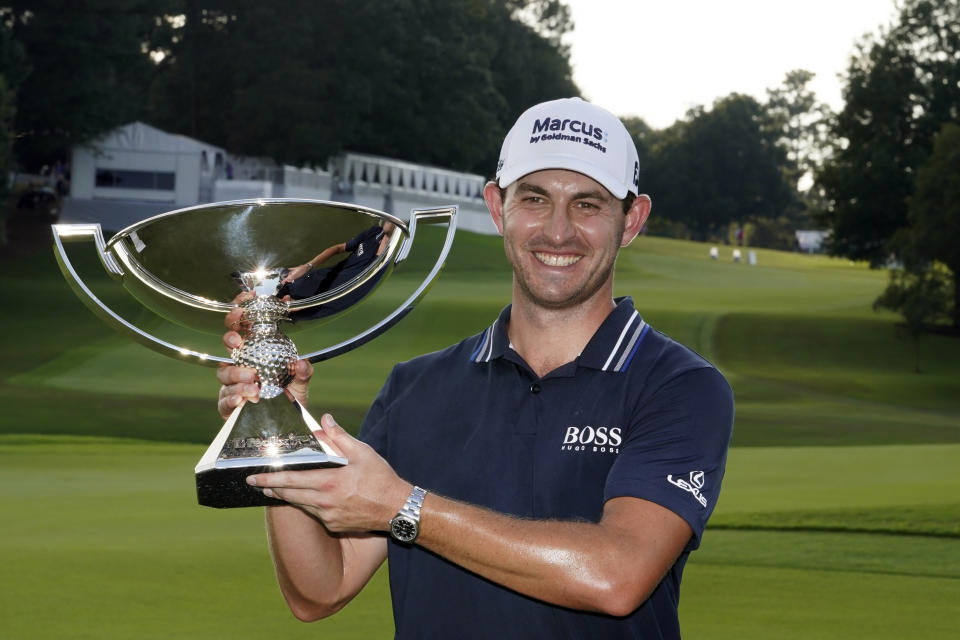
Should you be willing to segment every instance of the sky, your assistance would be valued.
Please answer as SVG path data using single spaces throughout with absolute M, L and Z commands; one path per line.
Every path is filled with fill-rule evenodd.
M 576 28 L 565 40 L 570 45 L 574 78 L 584 97 L 623 117 L 639 116 L 656 129 L 668 127 L 695 105 L 711 105 L 715 99 L 735 92 L 749 94 L 763 102 L 766 98 L 766 89 L 780 86 L 787 72 L 801 67 L 817 74 L 809 87 L 836 112 L 842 107 L 841 82 L 836 76 L 845 70 L 858 38 L 890 23 L 896 13 L 893 0 L 633 0 L 567 0 Z

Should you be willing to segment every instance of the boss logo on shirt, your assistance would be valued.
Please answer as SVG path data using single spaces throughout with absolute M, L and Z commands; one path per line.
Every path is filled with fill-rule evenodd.
M 568 451 L 606 453 L 619 453 L 619 447 L 622 441 L 621 427 L 596 427 L 588 425 L 584 426 L 571 426 L 566 429 L 562 443 L 561 450 Z

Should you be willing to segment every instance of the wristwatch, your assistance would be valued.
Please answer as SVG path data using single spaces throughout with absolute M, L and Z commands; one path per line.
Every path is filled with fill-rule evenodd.
M 401 542 L 410 544 L 415 541 L 419 533 L 420 512 L 426 491 L 420 487 L 414 486 L 404 505 L 389 523 L 389 530 L 392 537 Z

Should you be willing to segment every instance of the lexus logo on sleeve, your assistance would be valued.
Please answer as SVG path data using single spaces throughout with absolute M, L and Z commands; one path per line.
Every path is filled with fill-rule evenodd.
M 667 481 L 685 491 L 691 493 L 694 497 L 703 507 L 707 507 L 707 499 L 702 495 L 701 490 L 704 485 L 704 471 L 691 471 L 687 478 L 675 477 L 671 474 L 666 477 Z

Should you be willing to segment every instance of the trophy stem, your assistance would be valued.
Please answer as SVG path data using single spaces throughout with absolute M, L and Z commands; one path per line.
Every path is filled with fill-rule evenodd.
M 297 401 L 291 401 L 285 394 L 274 398 L 264 398 L 256 403 L 244 403 L 236 408 L 195 468 L 198 501 L 201 505 L 220 508 L 279 505 L 287 503 L 264 495 L 257 489 L 246 484 L 246 477 L 258 473 L 286 470 L 299 470 L 343 466 L 348 461 L 312 434 L 321 427 Z

